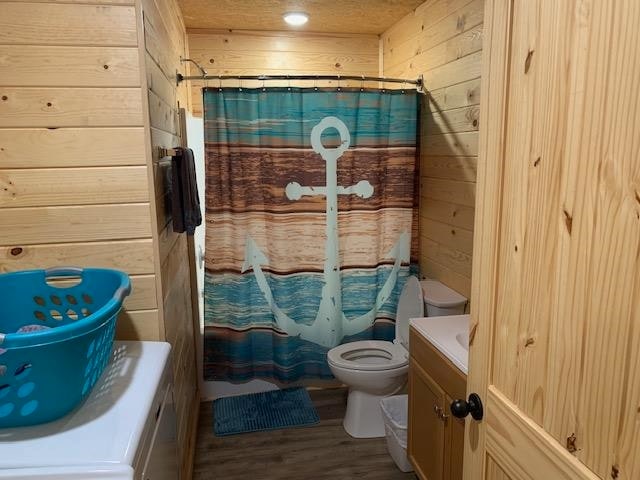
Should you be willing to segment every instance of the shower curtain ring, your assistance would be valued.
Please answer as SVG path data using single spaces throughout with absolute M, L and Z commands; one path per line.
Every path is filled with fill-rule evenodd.
M 222 80 L 221 76 L 218 76 L 219 83 L 219 87 L 218 88 L 221 93 L 222 91 Z
M 341 85 L 340 80 L 341 82 L 341 77 L 340 75 L 336 76 L 338 77 L 338 84 L 337 91 L 341 91 Z
M 262 90 L 263 92 L 266 91 L 265 84 L 265 79 L 263 74 L 262 83 Z
M 314 90 L 317 91 L 318 91 L 317 82 L 318 79 L 316 75 L 316 78 L 314 80 Z
M 403 94 L 405 93 L 406 85 L 407 85 L 405 80 L 402 85 L 402 88 L 401 93 Z
M 287 76 L 288 86 L 287 90 L 290 91 L 291 91 L 291 80 L 288 74 Z
M 366 76 L 362 75 L 361 86 L 360 92 L 364 91 L 364 85 L 365 77 Z

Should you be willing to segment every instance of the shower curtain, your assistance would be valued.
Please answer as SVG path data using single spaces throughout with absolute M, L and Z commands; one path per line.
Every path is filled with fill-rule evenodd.
M 206 380 L 242 381 L 258 377 L 285 383 L 311 378 L 327 379 L 332 377 L 326 361 L 327 350 L 343 342 L 365 339 L 393 340 L 395 334 L 394 320 L 399 293 L 417 257 L 417 143 L 418 95 L 415 91 L 352 89 L 284 88 L 204 88 L 206 183 L 205 325 L 204 370 Z

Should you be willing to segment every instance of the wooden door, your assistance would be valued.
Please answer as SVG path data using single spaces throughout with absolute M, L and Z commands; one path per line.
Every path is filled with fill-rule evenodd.
M 445 426 L 442 417 L 445 406 L 445 393 L 412 358 L 411 360 L 409 378 L 409 404 L 408 455 L 421 479 L 434 480 L 443 480 L 445 436 Z
M 464 480 L 491 479 L 640 479 L 640 471 L 640 141 L 640 2 L 633 0 L 486 0 L 484 61 L 476 222 L 475 227 L 469 391 L 480 394 L 485 410 L 482 422 L 466 419 Z

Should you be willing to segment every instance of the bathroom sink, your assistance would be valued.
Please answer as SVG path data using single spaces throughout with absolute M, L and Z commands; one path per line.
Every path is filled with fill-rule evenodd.
M 410 320 L 410 325 L 414 327 L 418 333 L 422 335 L 459 369 L 466 374 L 468 373 L 469 327 L 469 315 L 454 315 L 448 316 L 415 318 Z
M 457 341 L 464 349 L 468 351 L 469 347 L 469 333 L 467 330 L 466 332 L 458 333 L 455 337 Z

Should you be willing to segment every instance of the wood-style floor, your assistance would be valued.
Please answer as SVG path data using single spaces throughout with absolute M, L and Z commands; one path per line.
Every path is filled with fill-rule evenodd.
M 217 438 L 213 433 L 212 404 L 206 403 L 201 404 L 194 470 L 194 480 L 312 480 L 319 479 L 336 480 L 359 479 L 384 480 L 416 480 L 412 473 L 403 473 L 396 467 L 387 451 L 384 438 L 370 439 L 354 439 L 343 430 L 342 423 L 346 402 L 346 388 L 311 391 L 310 393 L 320 417 L 320 424 L 311 427 L 252 433 Z

